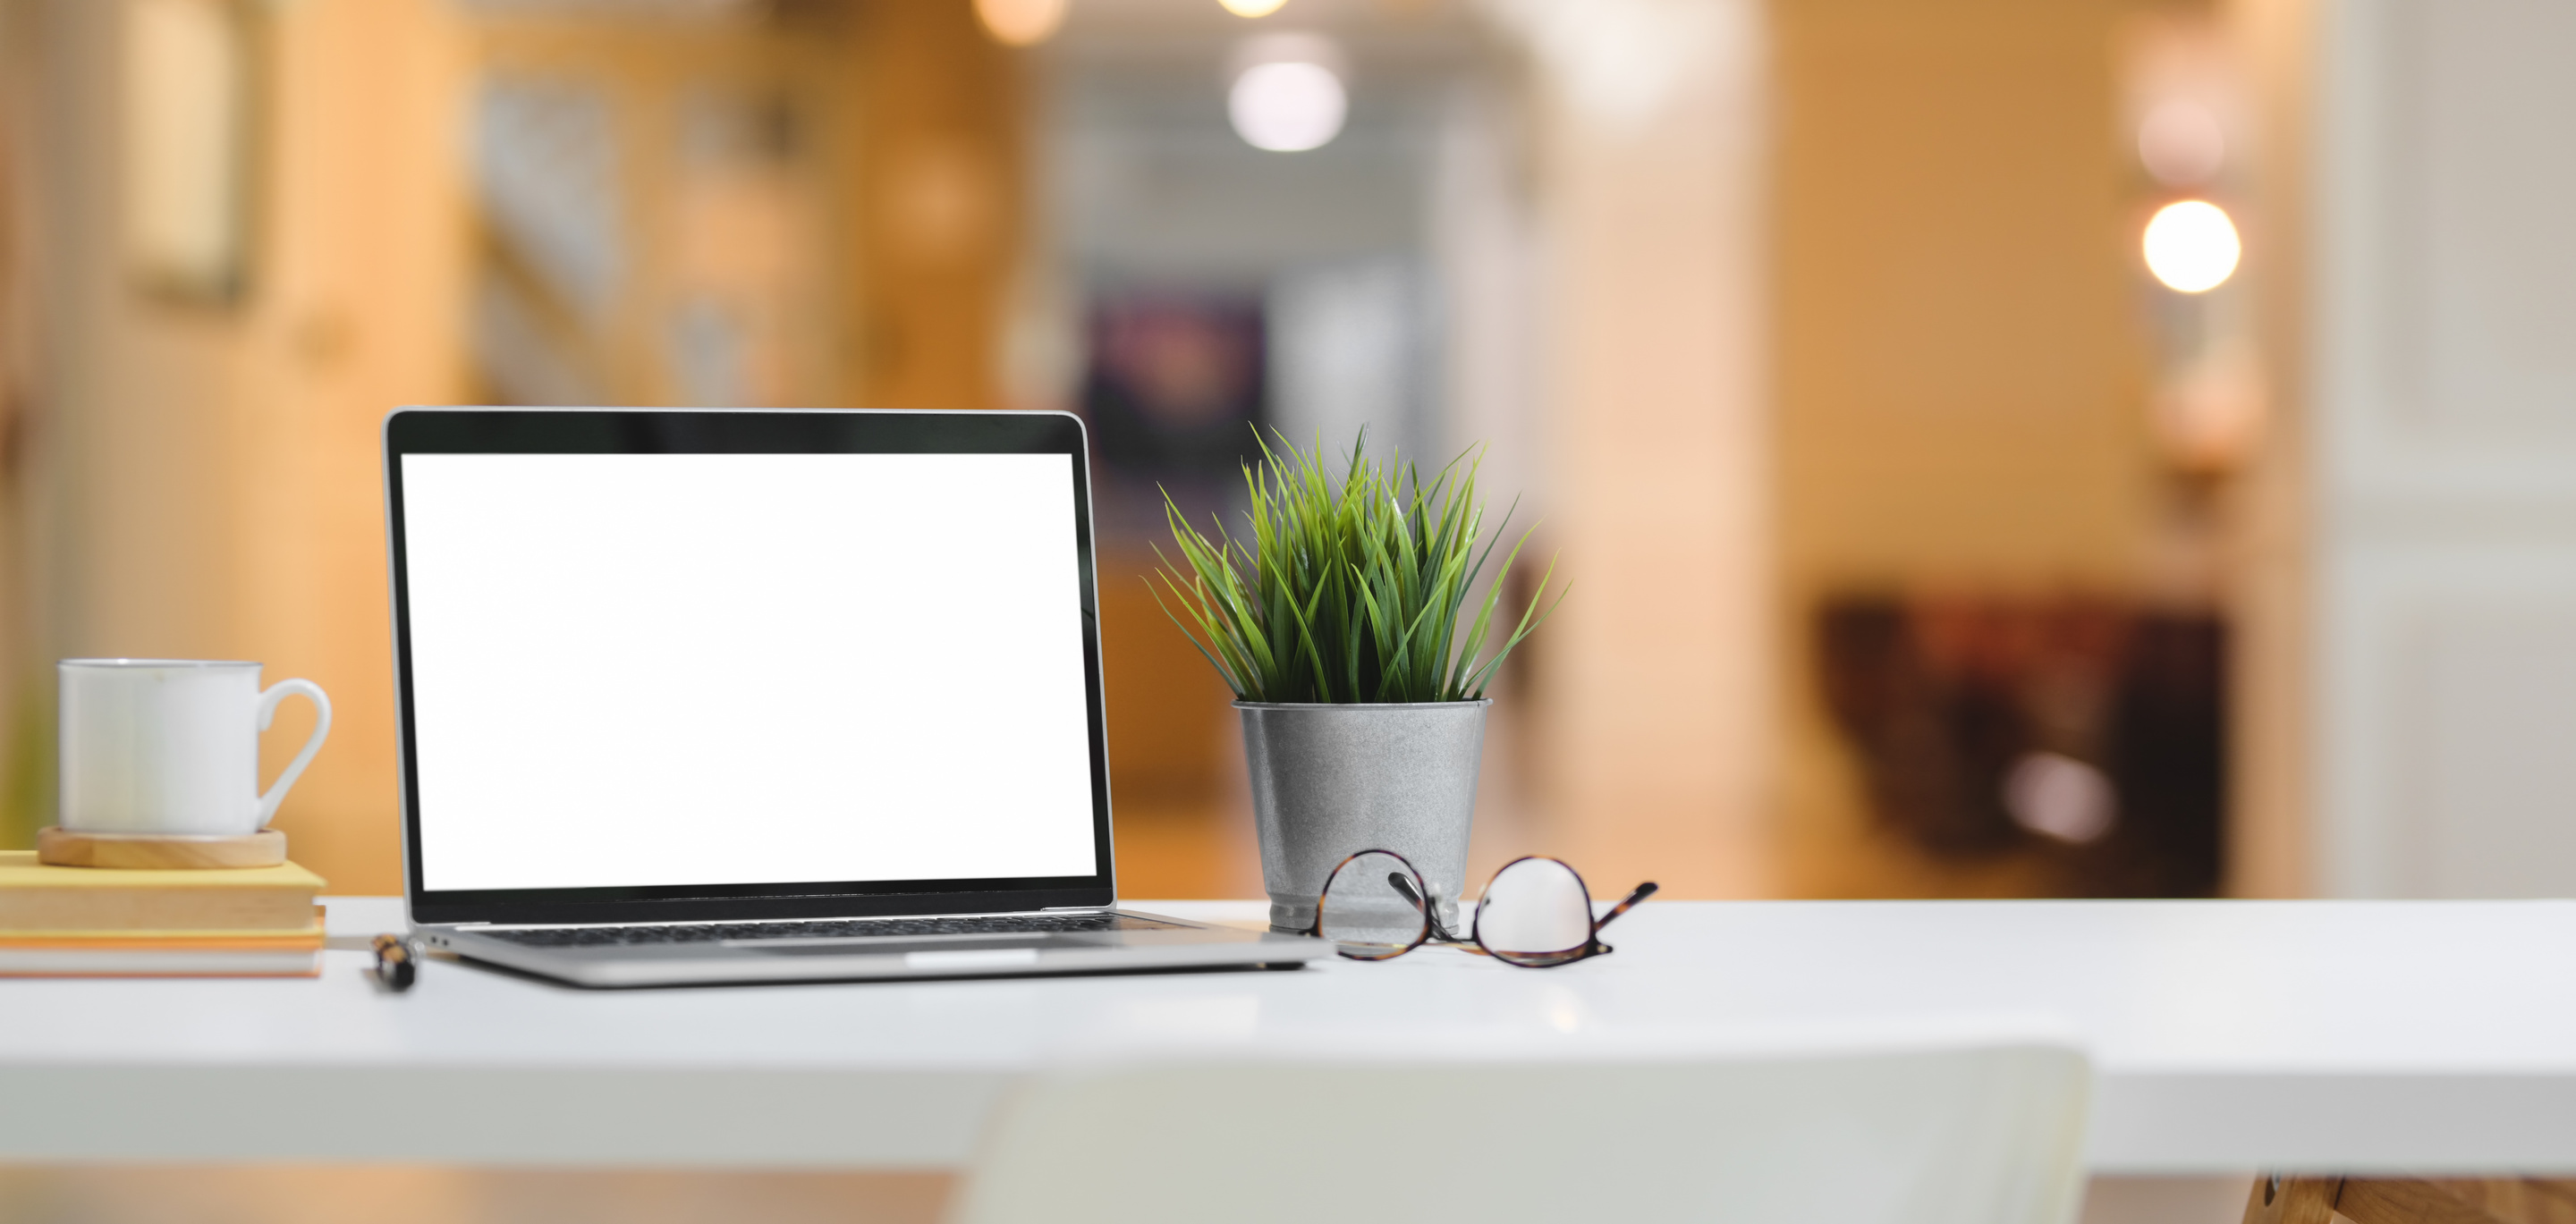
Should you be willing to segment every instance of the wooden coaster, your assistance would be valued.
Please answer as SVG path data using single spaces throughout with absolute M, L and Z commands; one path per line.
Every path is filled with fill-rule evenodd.
M 241 836 L 180 835 L 78 832 L 51 826 L 38 830 L 37 851 L 39 863 L 61 866 L 136 869 L 226 869 L 276 866 L 286 862 L 286 836 L 272 829 Z

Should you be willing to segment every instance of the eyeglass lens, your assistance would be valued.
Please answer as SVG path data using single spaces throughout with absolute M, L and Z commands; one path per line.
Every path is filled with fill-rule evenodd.
M 1342 864 L 1328 881 L 1319 901 L 1317 934 L 1338 945 L 1342 955 L 1356 959 L 1383 959 L 1401 954 L 1421 944 L 1429 935 L 1429 918 L 1422 900 L 1430 894 L 1416 874 L 1400 857 L 1373 851 L 1359 854 Z
M 1570 866 L 1550 858 L 1524 858 L 1507 866 L 1488 884 L 1477 911 L 1474 930 L 1477 942 L 1498 959 L 1525 965 L 1555 964 L 1582 954 L 1595 933 L 1586 886 Z

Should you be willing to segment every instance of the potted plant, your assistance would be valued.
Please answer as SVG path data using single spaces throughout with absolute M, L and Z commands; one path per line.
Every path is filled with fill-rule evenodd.
M 1398 851 L 1422 873 L 1443 924 L 1456 930 L 1487 711 L 1486 687 L 1505 659 L 1553 611 L 1541 609 L 1552 567 L 1507 637 L 1493 645 L 1494 614 L 1527 532 L 1515 543 L 1479 601 L 1469 602 L 1499 539 L 1485 540 L 1474 461 L 1461 455 L 1426 485 L 1417 468 L 1367 458 L 1363 430 L 1336 482 L 1318 446 L 1303 452 L 1283 437 L 1262 440 L 1263 462 L 1246 466 L 1249 539 L 1216 524 L 1214 536 L 1201 533 L 1166 495 L 1166 512 L 1181 561 L 1163 555 L 1164 609 L 1231 687 L 1242 718 L 1256 822 L 1274 930 L 1307 931 L 1327 875 L 1346 855 L 1369 847 Z

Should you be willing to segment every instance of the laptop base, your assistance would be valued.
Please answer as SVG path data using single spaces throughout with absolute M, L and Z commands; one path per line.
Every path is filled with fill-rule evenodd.
M 564 983 L 595 988 L 806 982 L 851 982 L 1281 967 L 1294 967 L 1335 954 L 1332 944 L 1317 939 L 1216 926 L 1118 909 L 1107 913 L 1152 924 L 1144 929 L 1019 936 L 889 936 L 869 938 L 742 940 L 543 948 L 509 940 L 503 931 L 471 927 L 421 927 L 415 935 L 428 949 Z

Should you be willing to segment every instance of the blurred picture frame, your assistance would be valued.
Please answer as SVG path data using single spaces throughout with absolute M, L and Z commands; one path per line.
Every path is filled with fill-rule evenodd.
M 248 0 L 126 0 L 120 5 L 118 114 L 122 235 L 126 261 L 137 285 L 151 296 L 197 304 L 226 306 L 244 297 L 249 280 L 257 79 L 256 16 Z

